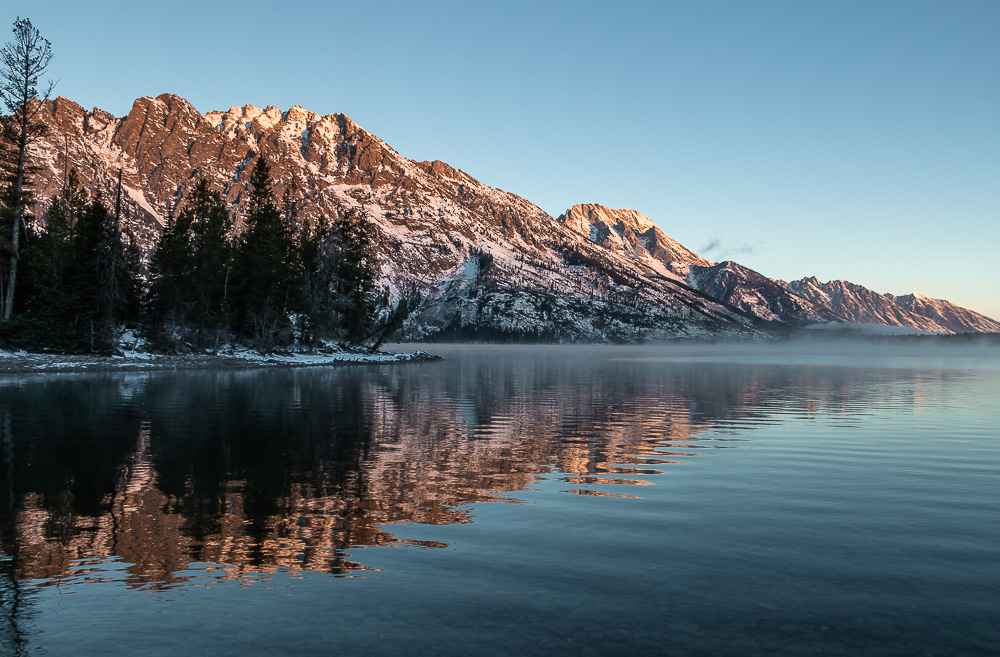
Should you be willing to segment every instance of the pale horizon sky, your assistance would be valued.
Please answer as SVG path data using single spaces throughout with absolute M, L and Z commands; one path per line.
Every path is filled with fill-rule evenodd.
M 15 16 L 28 17 L 52 43 L 57 94 L 120 116 L 127 114 L 135 98 L 169 92 L 185 97 L 202 113 L 247 104 L 285 108 L 298 104 L 321 114 L 343 112 L 408 158 L 445 161 L 487 184 L 520 195 L 555 217 L 577 202 L 641 211 L 673 238 L 711 260 L 732 259 L 773 278 L 844 279 L 892 295 L 919 292 L 1000 319 L 1000 38 L 1000 2 L 851 1 L 561 2 L 383 2 L 372 5 L 304 2 L 216 4 L 181 1 L 168 5 L 122 2 L 11 1 L 0 12 L 4 42 Z

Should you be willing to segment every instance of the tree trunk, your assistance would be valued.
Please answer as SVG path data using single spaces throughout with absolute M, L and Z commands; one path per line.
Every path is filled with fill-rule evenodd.
M 21 228 L 21 220 L 23 211 L 22 196 L 22 190 L 24 178 L 24 167 L 27 136 L 27 126 L 22 124 L 18 141 L 19 153 L 16 183 L 14 194 L 13 228 L 11 244 L 10 265 L 8 283 L 4 300 L 2 321 L 8 321 L 12 316 L 14 297 L 16 286 L 19 244 Z M 26 118 L 27 109 L 25 105 L 23 112 Z

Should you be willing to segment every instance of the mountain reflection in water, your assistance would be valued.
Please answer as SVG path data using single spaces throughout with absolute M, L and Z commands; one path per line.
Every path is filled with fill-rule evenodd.
M 4 382 L 0 396 L 5 465 L 3 472 L 2 544 L 11 577 L 43 586 L 119 578 L 132 588 L 182 586 L 190 563 L 210 563 L 217 578 L 243 578 L 284 568 L 350 575 L 366 567 L 350 559 L 351 548 L 392 544 L 444 547 L 442 542 L 411 540 L 388 531 L 394 523 L 448 524 L 469 522 L 468 503 L 512 502 L 542 474 L 557 472 L 571 494 L 641 498 L 644 487 L 708 449 L 735 448 L 742 443 L 731 435 L 791 417 L 823 418 L 833 423 L 858 421 L 858 406 L 918 405 L 919 386 L 895 386 L 895 369 L 781 367 L 777 365 L 669 362 L 652 367 L 641 358 L 608 358 L 602 353 L 499 349 L 486 359 L 456 353 L 444 363 L 326 369 L 39 376 Z M 108 562 L 120 562 L 124 569 L 109 576 Z M 939 370 L 925 375 L 933 379 L 948 375 Z
M 995 489 L 1000 361 L 995 353 L 881 353 L 882 346 L 802 353 L 707 346 L 689 348 L 443 347 L 444 362 L 369 367 L 0 377 L 0 595 L 0 654 L 269 655 L 626 655 L 963 655 L 995 653 L 1000 529 Z

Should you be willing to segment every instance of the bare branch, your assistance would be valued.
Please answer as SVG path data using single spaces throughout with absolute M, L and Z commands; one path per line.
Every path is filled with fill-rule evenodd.
M 11 114 L 22 110 L 28 101 L 38 96 L 37 86 L 40 75 L 47 69 L 52 59 L 51 43 L 40 35 L 39 30 L 32 25 L 30 19 L 16 18 L 13 27 L 14 40 L 5 43 L 0 50 L 0 62 L 4 66 L 0 73 L 0 99 Z M 56 83 L 50 80 L 47 88 L 40 98 L 44 101 L 48 99 Z M 30 118 L 25 114 L 26 120 Z

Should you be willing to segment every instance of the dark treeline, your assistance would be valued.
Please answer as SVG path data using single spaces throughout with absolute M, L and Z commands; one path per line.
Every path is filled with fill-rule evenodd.
M 111 211 L 100 196 L 91 197 L 80 187 L 76 172 L 71 172 L 61 193 L 51 200 L 43 221 L 34 221 L 32 216 L 26 213 L 17 266 L 19 271 L 17 294 L 14 298 L 12 318 L 3 323 L 0 335 L 11 346 L 77 353 L 86 352 L 108 353 L 115 349 L 118 325 L 138 318 L 142 291 L 139 251 L 132 237 L 121 228 L 121 211 Z
M 17 262 L 19 281 L 11 318 L 0 325 L 0 340 L 8 347 L 69 353 L 116 353 L 124 326 L 143 334 L 153 349 L 161 352 L 215 351 L 232 344 L 246 345 L 264 353 L 291 348 L 313 350 L 330 340 L 375 349 L 406 313 L 407 300 L 390 307 L 387 293 L 377 286 L 373 226 L 363 211 L 351 207 L 332 219 L 299 222 L 297 206 L 287 193 L 280 207 L 273 197 L 267 162 L 259 157 L 249 185 L 249 200 L 241 231 L 237 231 L 221 195 L 202 180 L 188 194 L 181 209 L 168 222 L 145 267 L 135 238 L 123 228 L 121 190 L 110 206 L 100 195 L 89 196 L 71 169 L 61 192 L 50 200 L 40 218 L 25 214 Z M 0 218 L 10 215 L 11 204 L 0 198 Z M 0 242 L 0 249 L 10 250 L 7 242 Z

